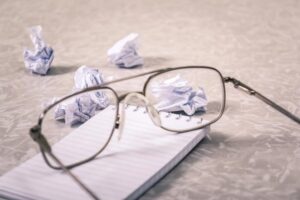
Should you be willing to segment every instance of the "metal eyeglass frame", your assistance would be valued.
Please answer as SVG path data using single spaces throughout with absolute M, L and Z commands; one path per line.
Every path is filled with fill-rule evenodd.
M 226 94 L 225 83 L 229 82 L 233 84 L 235 88 L 240 89 L 251 95 L 255 96 L 275 109 L 288 117 L 300 125 L 300 119 L 285 109 L 261 94 L 253 89 L 247 85 L 236 79 L 231 77 L 223 77 L 220 71 L 215 68 L 206 66 L 184 66 L 182 67 L 168 68 L 155 70 L 119 79 L 104 83 L 100 86 L 90 87 L 74 93 L 70 95 L 64 97 L 50 105 L 43 111 L 38 120 L 38 124 L 30 129 L 30 135 L 33 140 L 38 143 L 43 157 L 48 166 L 54 169 L 62 169 L 66 173 L 85 191 L 94 199 L 98 199 L 100 198 L 96 195 L 71 172 L 70 169 L 90 161 L 100 154 L 106 147 L 109 143 L 115 130 L 119 128 L 119 138 L 121 135 L 122 131 L 124 123 L 123 124 L 124 108 L 121 116 L 119 110 L 119 106 L 120 102 L 124 100 L 126 101 L 132 96 L 136 96 L 144 101 L 149 112 L 150 117 L 155 124 L 166 130 L 175 132 L 180 133 L 200 129 L 210 125 L 220 119 L 224 112 L 225 108 L 226 98 Z M 44 117 L 49 110 L 63 101 L 74 96 L 99 89 L 106 89 L 111 90 L 116 97 L 116 106 L 115 127 L 113 128 L 107 141 L 101 149 L 97 153 L 90 157 L 80 162 L 70 165 L 66 166 L 52 153 L 51 148 L 48 142 L 42 133 L 41 130 Z M 157 115 L 151 104 L 147 100 L 145 97 L 146 95 L 146 90 L 147 86 L 151 79 L 157 76 L 167 72 L 176 70 L 181 69 L 190 69 L 206 69 L 215 71 L 219 76 L 220 78 L 223 96 L 221 109 L 219 115 L 213 120 L 205 124 L 195 128 L 181 131 L 177 131 L 171 130 L 162 126 L 156 120 Z M 136 78 L 140 77 L 150 75 L 144 84 L 143 91 L 136 93 L 129 93 L 119 96 L 118 97 L 117 93 L 111 88 L 107 86 L 111 84 Z M 47 154 L 61 167 L 56 167 L 51 164 L 46 155 Z

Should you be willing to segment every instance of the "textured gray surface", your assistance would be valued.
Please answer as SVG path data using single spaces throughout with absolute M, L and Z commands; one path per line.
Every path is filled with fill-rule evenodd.
M 98 67 L 108 77 L 117 78 L 167 66 L 194 65 L 204 65 L 215 66 L 226 75 L 235 76 L 288 109 L 299 117 L 300 110 L 300 2 L 295 0 L 231 1 L 227 0 L 213 1 L 206 0 L 198 1 L 81 1 L 18 1 L 0 0 L 0 61 L 0 175 L 33 156 L 38 150 L 28 135 L 28 130 L 35 122 L 42 109 L 42 105 L 53 97 L 69 93 L 72 87 L 74 71 L 82 64 Z M 212 126 L 211 139 L 206 139 L 175 169 L 144 195 L 141 199 L 300 199 L 300 130 L 298 125 L 256 99 L 234 89 L 227 85 L 228 100 L 226 112 L 221 120 Z M 42 25 L 44 38 L 55 49 L 55 57 L 50 75 L 44 77 L 32 75 L 25 70 L 22 55 L 23 47 L 30 47 L 31 43 L 26 31 L 27 27 L 38 24 Z M 118 39 L 133 31 L 140 33 L 141 54 L 145 59 L 145 66 L 130 70 L 121 70 L 107 63 L 106 51 Z M 128 83 L 125 88 L 135 89 L 139 82 Z

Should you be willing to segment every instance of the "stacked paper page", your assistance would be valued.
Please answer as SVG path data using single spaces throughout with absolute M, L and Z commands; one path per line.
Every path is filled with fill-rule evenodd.
M 148 189 L 174 167 L 184 156 L 188 154 L 196 144 L 200 142 L 209 131 L 209 127 L 204 129 L 186 133 L 176 134 L 167 131 L 155 126 L 142 109 L 136 111 L 133 107 L 129 107 L 126 112 L 126 116 L 124 132 L 121 141 L 118 141 L 116 132 L 106 150 L 94 160 L 88 163 L 72 169 L 72 172 L 78 176 L 86 185 L 102 199 L 134 199 L 138 197 Z M 42 158 L 41 154 L 39 154 L 4 175 L 0 179 L 0 197 L 11 199 L 47 199 L 64 200 L 89 199 L 88 195 L 78 187 L 76 183 L 61 171 L 52 169 L 47 166 Z M 78 133 L 70 134 L 57 144 L 60 152 L 67 148 L 69 142 L 79 141 L 78 148 L 72 149 L 68 156 L 80 154 L 84 154 L 84 149 L 98 143 L 92 140 L 93 134 L 93 129 L 100 126 L 105 127 L 107 122 L 98 119 L 105 119 L 112 110 L 108 107 L 75 131 Z M 168 120 L 173 120 L 177 127 L 183 126 L 187 123 L 194 123 L 191 121 L 176 119 L 176 116 L 171 116 Z M 80 142 L 80 130 L 90 134 L 91 140 Z M 86 145 L 81 147 L 80 144 Z

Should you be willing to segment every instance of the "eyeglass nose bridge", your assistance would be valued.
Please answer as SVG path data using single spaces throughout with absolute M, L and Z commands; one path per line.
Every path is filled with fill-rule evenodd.
M 155 125 L 160 127 L 161 125 L 161 121 L 159 115 L 159 114 L 157 111 L 147 98 L 143 95 L 139 93 L 131 93 L 127 94 L 123 101 L 123 105 L 121 109 L 121 115 L 119 115 L 119 131 L 118 140 L 120 140 L 122 136 L 123 130 L 124 129 L 125 113 L 126 105 L 128 105 L 128 102 L 133 98 L 137 98 L 143 101 L 150 117 L 152 121 Z

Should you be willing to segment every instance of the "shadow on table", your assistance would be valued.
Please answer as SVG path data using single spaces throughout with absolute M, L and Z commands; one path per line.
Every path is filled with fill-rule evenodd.
M 164 66 L 162 65 L 170 60 L 169 58 L 161 57 L 157 57 L 147 56 L 149 57 L 144 57 L 144 65 L 143 67 L 149 68 L 155 66 Z
M 164 63 L 166 63 L 171 59 L 163 57 L 157 57 L 149 56 L 147 57 L 143 57 L 144 61 L 144 64 L 143 65 L 139 65 L 129 68 L 119 68 L 122 69 L 126 69 L 124 70 L 132 69 L 130 70 L 137 69 L 144 69 L 148 68 L 146 69 L 161 67 L 159 68 L 163 67 L 167 67 L 169 66 L 164 66 Z M 110 63 L 109 65 L 111 65 Z
M 52 66 L 49 70 L 48 75 L 53 76 L 60 75 L 76 71 L 76 69 L 79 67 L 75 66 Z
M 210 137 L 206 137 L 198 144 L 195 147 L 190 153 L 169 172 L 159 181 L 147 191 L 145 193 L 142 199 L 146 199 L 159 198 L 162 193 L 171 189 L 174 188 L 174 182 L 181 180 L 184 176 L 186 180 L 187 170 L 191 170 L 191 169 L 195 170 L 197 163 L 201 162 L 201 159 L 205 164 L 205 160 L 209 159 L 213 160 L 217 160 L 224 156 L 224 154 L 219 152 L 227 150 L 220 148 L 220 144 L 223 144 L 230 148 L 234 146 L 234 142 L 225 142 L 228 140 L 228 136 L 221 132 L 212 131 L 210 134 Z M 250 139 L 250 140 L 247 139 L 242 141 L 246 146 L 253 144 L 254 141 Z

